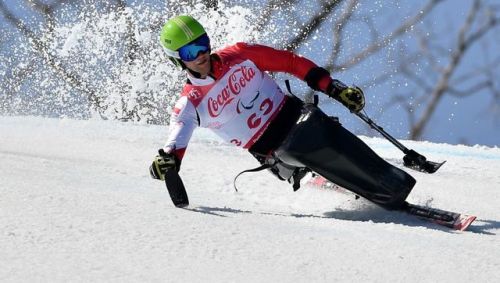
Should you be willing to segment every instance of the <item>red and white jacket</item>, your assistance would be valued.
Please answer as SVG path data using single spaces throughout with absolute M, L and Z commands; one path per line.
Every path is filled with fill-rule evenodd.
M 256 142 L 282 107 L 285 100 L 285 95 L 276 83 L 266 72 L 287 72 L 303 80 L 311 69 L 317 67 L 314 63 L 307 59 L 288 51 L 278 50 L 266 46 L 238 43 L 216 52 L 212 57 L 212 70 L 209 76 L 204 79 L 196 78 L 187 72 L 189 79 L 173 109 L 170 121 L 170 133 L 164 148 L 165 152 L 171 152 L 181 160 L 194 130 L 198 126 L 209 128 L 224 140 L 237 146 L 248 149 Z M 332 78 L 324 76 L 318 83 L 319 88 L 325 91 Z

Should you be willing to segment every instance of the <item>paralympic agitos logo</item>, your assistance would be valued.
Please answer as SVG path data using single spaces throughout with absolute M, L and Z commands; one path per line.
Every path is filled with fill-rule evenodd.
M 250 67 L 242 66 L 233 71 L 233 72 L 228 78 L 228 83 L 222 90 L 215 98 L 210 97 L 208 100 L 208 109 L 210 117 L 216 117 L 220 115 L 225 107 L 230 104 L 233 100 L 241 91 L 252 79 L 255 75 L 255 70 Z

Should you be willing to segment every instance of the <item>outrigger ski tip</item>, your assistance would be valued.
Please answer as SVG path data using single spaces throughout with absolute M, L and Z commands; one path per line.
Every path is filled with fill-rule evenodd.
M 441 162 L 441 163 L 429 161 L 422 155 L 418 153 L 413 150 L 407 150 L 405 156 L 403 157 L 404 165 L 405 166 L 411 169 L 431 174 L 437 171 L 446 161 Z
M 384 137 L 399 149 L 405 153 L 403 160 L 406 167 L 422 172 L 429 173 L 433 173 L 437 171 L 446 161 L 440 163 L 429 161 L 422 155 L 411 149 L 407 148 L 396 139 L 386 132 L 382 127 L 378 125 L 370 118 L 367 115 L 360 112 L 353 113 L 360 118 L 365 122 L 373 129 L 380 133 Z

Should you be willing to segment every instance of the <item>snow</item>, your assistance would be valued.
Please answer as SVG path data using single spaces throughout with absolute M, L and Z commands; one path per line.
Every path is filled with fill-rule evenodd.
M 33 117 L 0 117 L 0 282 L 63 282 L 72 281 L 101 282 L 424 282 L 497 282 L 500 277 L 500 218 L 498 202 L 500 195 L 500 148 L 473 147 L 406 141 L 402 142 L 434 161 L 448 161 L 435 175 L 411 172 L 418 182 L 409 198 L 410 202 L 477 215 L 478 219 L 467 232 L 457 232 L 396 212 L 389 212 L 347 194 L 305 187 L 294 193 L 290 185 L 277 180 L 267 172 L 251 173 L 241 176 L 237 181 L 239 192 L 234 192 L 232 180 L 238 172 L 259 165 L 248 153 L 221 142 L 208 132 L 197 130 L 183 162 L 181 172 L 192 204 L 186 209 L 174 208 L 163 183 L 149 178 L 148 166 L 167 135 L 166 127 L 95 120 L 63 120 Z M 384 139 L 362 138 L 383 157 L 400 166 L 401 153 Z

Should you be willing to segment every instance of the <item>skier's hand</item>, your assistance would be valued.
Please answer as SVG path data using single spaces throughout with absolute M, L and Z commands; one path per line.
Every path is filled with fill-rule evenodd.
M 151 177 L 155 179 L 164 180 L 165 180 L 165 175 L 168 170 L 177 170 L 177 163 L 174 155 L 167 153 L 162 149 L 160 149 L 158 154 L 155 158 L 152 164 L 149 169 Z
M 365 99 L 363 91 L 359 87 L 355 86 L 349 87 L 344 84 L 338 80 L 334 79 L 331 84 L 328 88 L 327 94 L 331 97 L 339 101 L 352 112 L 357 112 L 361 111 L 364 107 L 365 103 Z

